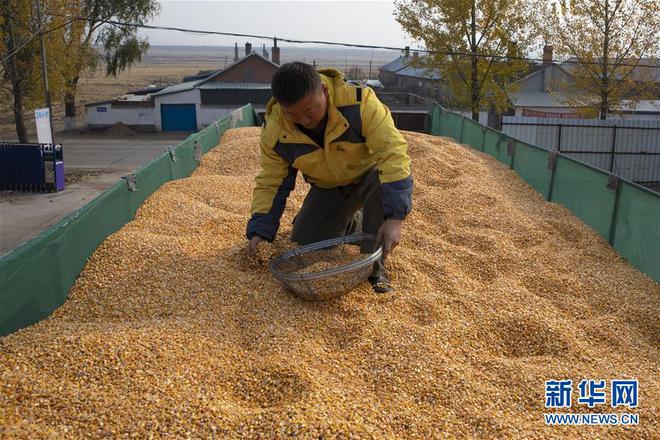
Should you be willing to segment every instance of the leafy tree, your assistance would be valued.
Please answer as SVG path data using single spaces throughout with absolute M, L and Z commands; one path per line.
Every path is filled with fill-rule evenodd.
M 573 77 L 568 81 L 554 85 L 563 94 L 568 103 L 576 107 L 583 107 L 599 115 L 600 119 L 606 119 L 608 114 L 626 107 L 631 107 L 642 99 L 655 99 L 658 93 L 655 81 L 657 68 L 635 66 L 657 62 L 660 40 L 660 3 L 656 0 L 571 0 L 559 0 L 552 3 L 547 10 L 544 30 L 546 40 L 552 43 L 559 55 L 570 57 L 579 63 L 565 64 Z
M 160 7 L 155 0 L 69 0 L 61 5 L 59 17 L 59 21 L 65 24 L 68 17 L 73 16 L 83 18 L 64 25 L 60 34 L 66 55 L 63 61 L 62 73 L 65 84 L 64 100 L 65 104 L 65 125 L 71 129 L 75 123 L 76 109 L 75 105 L 78 83 L 84 72 L 96 69 L 100 62 L 104 62 L 106 75 L 115 77 L 133 64 L 140 61 L 149 46 L 147 41 L 139 37 L 137 27 L 120 25 L 112 22 L 143 24 L 158 13 Z
M 508 107 L 508 94 L 513 90 L 512 82 L 529 68 L 525 61 L 517 59 L 505 59 L 507 55 L 518 55 L 534 48 L 539 34 L 538 27 L 534 25 L 538 7 L 538 0 L 396 0 L 395 5 L 395 19 L 412 38 L 424 43 L 425 49 L 436 52 L 431 55 L 419 58 L 419 66 L 440 71 L 443 81 L 447 83 L 458 106 L 470 108 L 473 120 L 478 120 L 480 109 L 492 107 L 500 113 Z
M 27 130 L 24 115 L 25 110 L 38 106 L 42 106 L 44 102 L 40 52 L 40 31 L 48 32 L 46 20 L 40 25 L 33 9 L 34 4 L 24 0 L 4 0 L 0 5 L 0 93 L 3 98 L 2 111 L 6 109 L 5 105 L 10 101 L 13 113 L 17 137 L 20 142 L 28 142 Z M 55 56 L 48 58 L 49 83 L 50 89 L 56 92 L 61 89 L 61 82 L 57 80 L 58 56 L 61 52 L 52 38 L 52 34 L 48 33 L 46 40 L 47 51 Z

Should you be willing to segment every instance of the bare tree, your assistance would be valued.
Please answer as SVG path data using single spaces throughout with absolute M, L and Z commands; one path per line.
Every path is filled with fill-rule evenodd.
M 366 78 L 366 75 L 363 69 L 356 65 L 354 65 L 347 69 L 345 73 L 345 75 L 346 79 L 355 80 Z

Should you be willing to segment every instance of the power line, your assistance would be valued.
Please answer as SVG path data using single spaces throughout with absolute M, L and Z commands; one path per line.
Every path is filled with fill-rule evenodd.
M 41 25 L 37 32 L 33 34 L 17 47 L 15 48 L 0 60 L 0 64 L 2 64 L 9 59 L 19 52 L 28 44 L 33 40 L 40 35 L 42 29 L 43 29 L 44 25 Z
M 109 20 L 103 22 L 115 26 L 121 26 L 145 29 L 173 31 L 201 35 L 215 35 L 239 37 L 282 41 L 290 43 L 307 44 L 317 44 L 368 49 L 381 49 L 399 51 L 410 50 L 423 53 L 440 55 L 474 57 L 481 58 L 505 60 L 515 60 L 535 62 L 541 62 L 546 61 L 541 58 L 537 58 L 507 55 L 477 54 L 464 52 L 444 51 L 439 51 L 424 49 L 416 49 L 388 46 L 370 45 L 351 43 L 326 41 L 320 40 L 302 40 L 263 35 L 226 32 L 151 25 L 136 23 L 132 23 Z M 567 59 L 559 62 L 563 64 L 601 65 L 601 63 L 594 61 L 584 61 Z M 617 66 L 628 67 L 637 67 L 660 68 L 660 65 L 619 63 Z M 86 17 L 69 17 L 70 21 L 56 28 L 46 31 L 46 33 L 59 29 L 74 20 L 93 21 L 93 19 Z M 3 62 L 17 52 L 17 50 L 2 60 Z M 37 37 L 38 33 L 30 37 L 32 38 Z M 67 17 L 63 15 L 58 16 Z
M 45 27 L 45 23 L 40 26 L 38 30 L 27 39 L 20 45 L 10 52 L 0 60 L 0 64 L 2 64 L 10 58 L 19 52 L 28 44 L 37 37 L 43 33 L 43 35 L 56 31 L 65 26 L 66 26 L 74 21 L 78 20 L 78 17 L 70 19 L 66 22 L 56 27 L 47 30 L 42 32 L 43 28 Z
M 55 27 L 47 30 L 43 32 L 44 35 L 55 31 L 60 29 L 70 24 L 74 21 L 79 20 L 77 17 L 76 18 L 72 18 L 58 26 Z
M 541 58 L 522 57 L 518 56 L 485 54 L 474 54 L 465 52 L 439 51 L 424 49 L 415 49 L 387 46 L 370 45 L 351 43 L 337 42 L 317 40 L 301 40 L 263 35 L 236 33 L 182 28 L 176 27 L 159 26 L 136 23 L 131 23 L 115 21 L 106 21 L 106 23 L 114 25 L 156 30 L 176 31 L 193 34 L 230 36 L 250 38 L 282 41 L 291 43 L 306 44 L 319 44 L 337 46 L 371 49 L 382 49 L 399 51 L 410 50 L 423 53 L 456 56 L 462 56 L 495 59 L 502 59 L 541 62 L 546 61 Z M 569 59 L 562 62 L 568 64 L 601 65 L 601 63 L 594 61 L 582 61 Z M 637 67 L 660 68 L 660 65 L 619 63 L 618 66 Z M 91 19 L 83 17 L 75 17 L 76 19 L 90 21 Z

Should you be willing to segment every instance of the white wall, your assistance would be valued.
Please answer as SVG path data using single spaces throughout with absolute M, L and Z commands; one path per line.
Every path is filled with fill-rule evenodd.
M 200 110 L 201 104 L 200 89 L 193 89 L 187 91 L 159 96 L 155 96 L 154 115 L 156 128 L 158 131 L 162 131 L 161 104 L 195 104 L 196 106 L 197 129 L 201 129 L 201 124 L 202 116 Z
M 113 125 L 120 122 L 126 125 L 155 125 L 154 112 L 154 108 L 150 107 L 127 107 L 123 105 L 119 107 L 108 104 L 90 106 L 86 108 L 87 114 L 87 123 L 91 126 L 102 126 Z M 105 108 L 106 112 L 98 111 L 99 108 Z
M 488 112 L 486 111 L 480 111 L 479 114 L 479 123 L 483 125 L 487 125 L 488 119 Z M 473 114 L 469 111 L 456 111 L 460 114 L 466 117 L 471 119 L 472 115 Z
M 241 108 L 238 106 L 201 106 L 200 109 L 201 119 L 198 119 L 198 122 L 203 126 L 207 126 L 226 116 L 238 108 Z

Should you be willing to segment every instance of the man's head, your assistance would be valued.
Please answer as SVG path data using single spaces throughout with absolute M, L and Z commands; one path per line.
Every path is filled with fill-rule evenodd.
M 284 117 L 291 122 L 299 124 L 309 129 L 316 127 L 326 114 L 329 94 L 327 87 L 322 81 L 319 74 L 313 66 L 300 62 L 291 62 L 283 65 L 276 71 L 273 77 L 271 86 L 273 95 L 280 105 Z

